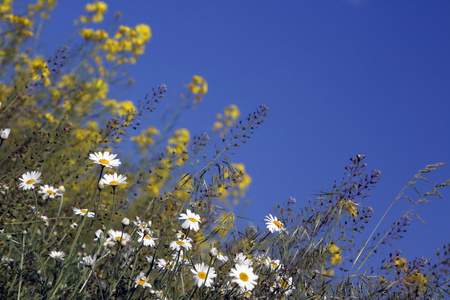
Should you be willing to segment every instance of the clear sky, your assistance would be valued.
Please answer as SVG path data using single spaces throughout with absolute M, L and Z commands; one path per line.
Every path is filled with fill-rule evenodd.
M 140 99 L 157 84 L 164 83 L 169 87 L 167 102 L 174 101 L 182 86 L 195 74 L 206 77 L 210 90 L 198 109 L 183 116 L 179 125 L 187 127 L 193 134 L 210 130 L 216 113 L 232 103 L 237 104 L 244 116 L 263 103 L 270 108 L 267 120 L 245 147 L 241 147 L 231 161 L 244 163 L 253 181 L 246 197 L 252 202 L 245 211 L 238 212 L 260 226 L 265 215 L 272 213 L 272 206 L 294 196 L 300 204 L 320 190 L 331 188 L 334 180 L 341 178 L 349 158 L 357 154 L 365 154 L 369 169 L 379 169 L 382 173 L 381 181 L 364 203 L 377 210 L 373 218 L 377 221 L 406 182 L 425 165 L 440 162 L 450 163 L 449 115 L 450 109 L 450 2 L 408 0 L 392 1 L 359 0 L 287 1 L 248 0 L 244 1 L 108 1 L 110 18 L 116 10 L 123 12 L 123 25 L 150 24 L 153 36 L 146 53 L 131 70 L 137 83 L 126 95 L 127 99 Z M 445 200 L 438 199 L 416 211 L 427 224 L 414 219 L 404 240 L 397 244 L 409 260 L 417 256 L 430 257 L 440 245 L 450 241 L 450 192 L 444 191 Z M 61 1 L 47 27 L 52 33 L 43 49 L 43 55 L 51 55 L 59 45 L 66 43 L 68 33 L 73 32 L 72 19 L 81 14 L 85 1 Z M 406 201 L 397 204 L 382 228 L 387 228 L 408 206 Z M 450 166 L 444 166 L 430 177 L 432 183 L 450 178 Z

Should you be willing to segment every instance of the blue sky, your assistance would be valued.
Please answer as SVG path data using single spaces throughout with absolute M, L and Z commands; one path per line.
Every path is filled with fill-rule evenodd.
M 126 99 L 140 99 L 157 84 L 164 83 L 169 87 L 167 102 L 177 101 L 176 96 L 195 73 L 208 79 L 209 93 L 197 109 L 182 117 L 179 125 L 187 127 L 194 133 L 208 131 L 213 123 L 215 114 L 231 103 L 237 104 L 244 116 L 263 103 L 270 108 L 267 120 L 245 147 L 241 147 L 231 161 L 244 163 L 253 181 L 246 197 L 252 202 L 246 210 L 239 212 L 261 226 L 264 216 L 272 212 L 273 205 L 294 196 L 300 204 L 320 190 L 331 188 L 334 180 L 341 178 L 349 158 L 357 154 L 365 154 L 369 169 L 379 169 L 382 173 L 381 181 L 364 203 L 375 208 L 374 220 L 378 220 L 405 183 L 419 170 L 432 163 L 450 162 L 449 140 L 450 50 L 450 1 L 376 1 L 372 0 L 282 1 L 248 0 L 243 1 L 109 1 L 108 16 L 119 10 L 123 13 L 123 24 L 131 26 L 144 22 L 152 27 L 153 37 L 145 54 L 131 70 L 137 84 L 126 95 Z M 425 221 L 425 225 L 414 219 L 405 239 L 397 244 L 406 257 L 431 256 L 439 246 L 448 242 L 450 223 L 450 192 L 444 191 L 445 200 L 438 199 L 416 211 Z M 52 55 L 56 45 L 65 44 L 69 32 L 73 31 L 72 20 L 82 12 L 83 1 L 62 1 L 48 25 L 52 33 L 42 51 L 44 55 Z M 450 178 L 450 166 L 445 166 L 430 176 L 432 184 Z M 386 229 L 409 205 L 400 201 L 384 224 Z

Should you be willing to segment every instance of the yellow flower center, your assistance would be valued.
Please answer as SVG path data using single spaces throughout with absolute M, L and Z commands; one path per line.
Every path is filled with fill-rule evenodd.
M 83 209 L 80 210 L 80 212 L 84 213 L 82 214 L 87 214 L 88 211 Z
M 117 185 L 120 183 L 117 181 L 112 181 L 111 180 L 110 185 Z
M 243 272 L 239 274 L 239 277 L 242 281 L 247 282 L 249 280 L 249 276 L 245 273 Z
M 181 245 L 179 246 L 186 244 L 182 241 L 177 241 L 176 244 Z
M 110 162 L 108 160 L 104 159 L 100 159 L 99 161 L 101 164 L 108 165 Z
M 49 194 L 54 195 L 55 193 L 51 190 L 47 190 L 46 193 Z
M 31 184 L 35 182 L 35 179 L 31 179 L 25 182 L 27 185 Z
M 276 220 L 272 222 L 279 228 L 282 228 L 282 226 L 281 222 L 280 222 Z
M 145 234 L 144 238 L 150 240 L 152 239 L 150 236 L 146 235 Z
M 190 217 L 189 219 L 188 217 L 188 220 L 194 223 L 199 222 L 195 219 Z
M 115 241 L 116 240 L 120 242 L 122 239 L 122 237 L 118 236 L 119 237 L 115 237 Z
M 143 285 L 146 283 L 145 279 L 141 277 L 138 282 L 138 284 Z
M 199 272 L 198 275 L 199 278 L 202 279 L 206 279 L 207 274 L 204 272 Z
M 273 268 L 277 268 L 278 266 L 278 264 L 276 263 L 271 263 L 271 264 Z

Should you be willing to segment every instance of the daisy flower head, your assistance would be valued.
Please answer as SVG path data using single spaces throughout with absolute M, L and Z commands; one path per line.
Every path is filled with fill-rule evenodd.
M 254 288 L 257 283 L 258 276 L 253 272 L 253 268 L 247 265 L 243 264 L 237 264 L 234 266 L 236 267 L 231 269 L 230 275 L 232 278 L 232 282 L 234 282 L 239 285 L 241 289 L 250 291 Z
M 190 264 L 190 262 L 186 257 L 184 254 L 183 250 L 182 250 L 172 254 L 172 258 L 174 261 L 178 261 L 179 263 Z
M 105 174 L 101 180 L 104 184 L 109 185 L 113 187 L 115 187 L 122 184 L 126 184 L 127 183 L 126 181 L 127 177 L 116 173 L 112 174 Z
M 81 261 L 80 260 L 80 264 L 82 264 L 88 267 L 90 267 L 94 266 L 94 265 L 96 261 L 97 257 L 95 254 L 94 257 L 93 257 L 89 255 L 90 256 L 87 256 L 83 257 Z
M 251 266 L 252 264 L 252 263 L 251 259 L 246 256 L 242 253 L 238 253 L 235 258 L 234 260 L 236 264 Z
M 38 193 L 43 194 L 43 199 L 47 199 L 49 198 L 53 199 L 57 196 L 61 196 L 61 195 L 58 190 L 52 186 L 46 185 L 42 186 L 40 186 L 39 189 L 40 189 Z
M 92 218 L 96 215 L 95 214 L 94 212 L 90 212 L 86 209 L 83 209 L 73 208 L 73 210 L 75 214 L 75 215 L 79 215 L 83 216 L 87 215 L 87 217 Z
M 281 232 L 285 231 L 284 224 L 279 221 L 278 221 L 277 217 L 273 217 L 270 213 L 268 217 L 267 215 L 265 221 L 266 221 L 267 229 L 272 233 L 276 231 L 280 231 Z
M 192 248 L 192 244 L 187 240 L 185 239 L 183 240 L 179 239 L 181 240 L 173 241 L 170 244 L 170 248 L 173 250 L 181 250 L 181 248 L 187 249 L 188 250 Z
M 191 271 L 194 275 L 193 277 L 195 284 L 199 287 L 200 287 L 204 284 L 206 287 L 210 287 L 213 282 L 213 278 L 217 276 L 215 272 L 214 268 L 210 267 L 202 262 L 201 264 L 195 264 L 194 269 L 191 269 Z
M 135 288 L 138 286 L 142 286 L 144 288 L 148 287 L 150 288 L 152 287 L 150 283 L 149 284 L 148 279 L 144 272 L 140 272 L 140 274 L 136 277 L 135 282 L 136 283 Z
M 33 189 L 34 189 L 36 183 L 38 183 L 42 181 L 40 179 L 41 173 L 36 171 L 32 171 L 32 172 L 23 173 L 22 178 L 19 178 L 20 181 L 23 181 L 19 184 L 19 188 L 24 190 Z
M 185 220 L 183 224 L 182 225 L 183 228 L 187 229 L 188 228 L 198 232 L 199 228 L 199 223 L 201 223 L 199 215 L 191 212 L 188 208 L 186 211 L 186 215 L 185 213 L 181 213 L 179 219 Z
M 94 163 L 102 165 L 102 166 L 110 168 L 119 166 L 121 163 L 119 159 L 114 158 L 118 155 L 114 154 L 111 154 L 107 151 L 103 153 L 99 152 L 95 153 L 89 155 L 89 157 Z
M 4 140 L 8 139 L 11 129 L 9 128 L 5 128 L 7 129 L 0 129 L 0 139 Z
M 60 251 L 51 251 L 51 253 L 49 255 L 50 257 L 55 259 L 64 260 L 65 254 L 64 252 Z
M 143 243 L 144 246 L 149 247 L 155 247 L 157 238 L 154 238 L 142 231 L 140 231 L 136 232 L 140 235 L 140 238 L 138 240 L 139 243 Z
M 131 236 L 128 234 L 121 231 L 116 231 L 111 229 L 111 230 L 108 231 L 108 235 L 109 235 L 111 239 L 117 241 L 118 243 L 125 244 L 130 241 Z
M 166 261 L 165 259 L 161 258 L 156 261 L 156 265 L 158 269 L 167 270 L 173 270 L 174 268 L 174 263 L 171 261 Z

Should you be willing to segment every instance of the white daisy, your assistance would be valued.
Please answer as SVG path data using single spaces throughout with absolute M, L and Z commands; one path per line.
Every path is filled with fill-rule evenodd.
M 95 163 L 110 168 L 119 166 L 121 163 L 119 159 L 114 158 L 118 155 L 114 154 L 111 154 L 107 151 L 103 153 L 99 152 L 92 154 L 90 154 L 89 158 Z
M 171 261 L 166 261 L 162 258 L 161 258 L 156 261 L 156 265 L 158 269 L 167 270 L 173 270 L 174 266 L 174 263 Z
M 269 262 L 269 265 L 272 270 L 277 270 L 281 268 L 282 268 L 282 266 L 279 259 L 274 259 L 274 260 L 270 258 L 268 258 Z
M 202 262 L 201 264 L 195 264 L 194 269 L 191 269 L 191 272 L 194 273 L 194 274 L 193 278 L 198 287 L 200 287 L 204 284 L 206 287 L 210 287 L 213 282 L 213 278 L 217 276 L 215 272 L 214 268 L 210 267 Z
M 51 257 L 55 259 L 64 260 L 65 254 L 64 252 L 60 251 L 53 251 L 48 255 Z
M 11 130 L 8 128 L 4 129 L 0 129 L 0 139 L 4 140 L 8 139 L 9 135 Z
M 185 239 L 183 240 L 179 239 L 181 240 L 173 241 L 170 244 L 170 248 L 172 248 L 172 250 L 181 250 L 181 248 L 187 249 L 188 250 L 192 248 L 192 244 L 187 240 Z
M 253 289 L 257 283 L 258 276 L 253 273 L 253 268 L 248 266 L 244 264 L 237 264 L 234 266 L 236 267 L 231 269 L 231 271 L 230 275 L 232 278 L 232 282 L 234 282 L 238 284 L 243 290 L 249 290 L 247 291 L 253 290 Z
M 241 253 L 238 253 L 235 258 L 234 260 L 236 264 L 247 265 L 247 266 L 251 266 L 253 262 L 248 257 Z
M 61 195 L 58 190 L 52 186 L 46 185 L 38 187 L 41 190 L 37 193 L 43 194 L 43 199 L 47 199 L 49 198 L 53 199 L 57 196 L 61 196 Z
M 75 214 L 75 215 L 79 215 L 83 216 L 87 214 L 87 217 L 92 218 L 96 215 L 95 214 L 94 212 L 90 212 L 86 209 L 83 209 L 73 208 L 73 210 Z
M 128 182 L 124 181 L 128 178 L 127 177 L 122 175 L 119 175 L 116 173 L 112 174 L 105 174 L 101 180 L 104 184 L 109 185 L 113 187 L 115 187 L 122 184 L 126 184 Z
M 267 229 L 272 233 L 276 231 L 280 231 L 281 232 L 285 231 L 284 224 L 279 221 L 278 221 L 277 217 L 273 217 L 270 213 L 268 217 L 267 215 L 265 221 L 266 221 Z
M 88 267 L 90 267 L 94 266 L 94 265 L 96 261 L 97 257 L 95 254 L 94 257 L 93 257 L 89 255 L 90 256 L 86 256 L 81 259 L 80 263 Z
M 178 261 L 180 263 L 188 264 L 190 263 L 188 259 L 187 260 L 184 254 L 183 250 L 181 250 L 177 252 L 172 254 L 173 261 Z
M 188 228 L 198 232 L 199 228 L 199 223 L 201 223 L 199 215 L 191 212 L 188 208 L 186 211 L 188 213 L 184 214 L 185 213 L 180 214 L 180 218 L 178 219 L 183 219 L 185 220 L 183 224 L 182 225 L 183 228 L 187 229 Z
M 128 234 L 121 231 L 116 231 L 111 229 L 111 230 L 108 231 L 108 235 L 109 235 L 111 239 L 117 241 L 118 243 L 122 243 L 124 242 L 125 244 L 130 241 L 131 236 Z
M 138 240 L 139 243 L 143 243 L 144 246 L 151 247 L 155 247 L 157 238 L 154 238 L 144 232 L 140 231 L 136 232 L 140 235 L 140 238 Z
M 151 288 L 150 282 L 149 284 L 148 282 L 148 278 L 146 277 L 144 272 L 140 272 L 140 274 L 136 277 L 135 281 L 136 283 L 135 288 L 140 285 L 141 286 L 144 288 L 148 287 Z
M 24 189 L 22 190 L 34 189 L 35 186 L 34 185 L 42 181 L 40 179 L 41 173 L 36 171 L 32 171 L 32 172 L 23 173 L 22 178 L 19 178 L 20 181 L 23 181 L 19 184 L 19 188 Z

